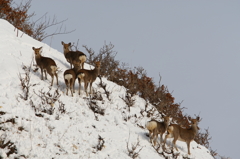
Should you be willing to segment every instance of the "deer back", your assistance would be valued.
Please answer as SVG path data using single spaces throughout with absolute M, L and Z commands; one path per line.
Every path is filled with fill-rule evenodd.
M 84 82 L 91 82 L 95 81 L 95 80 L 98 75 L 97 70 L 88 70 L 82 69 L 78 71 L 78 74 L 84 75 L 82 77 L 84 80 Z
M 96 62 L 96 65 L 94 69 L 93 70 L 89 70 L 83 69 L 79 70 L 77 74 L 80 75 L 80 78 L 84 78 L 84 82 L 91 82 L 95 81 L 100 72 L 100 62 Z
M 182 128 L 182 127 L 176 124 L 171 124 L 168 129 L 168 132 L 172 134 L 174 138 L 176 138 L 181 141 L 190 141 L 194 140 L 195 137 L 198 131 L 198 126 L 197 128 L 198 120 L 196 119 L 192 119 L 192 124 L 190 128 L 186 129 L 187 128 Z

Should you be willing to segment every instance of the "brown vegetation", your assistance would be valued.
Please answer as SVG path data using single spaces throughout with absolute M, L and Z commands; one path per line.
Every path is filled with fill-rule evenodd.
M 63 23 L 67 20 L 57 21 L 56 17 L 51 18 L 47 18 L 47 14 L 44 14 L 42 17 L 35 21 L 33 21 L 33 17 L 35 16 L 35 13 L 29 13 L 29 9 L 31 6 L 31 0 L 29 0 L 24 3 L 22 2 L 18 4 L 13 2 L 13 0 L 0 0 L 0 18 L 7 20 L 10 23 L 17 29 L 30 36 L 37 40 L 41 41 L 48 37 L 61 34 L 67 34 L 73 32 L 74 30 L 70 31 L 64 30 L 62 29 Z M 59 29 L 55 30 L 56 31 L 50 34 L 47 33 L 46 30 L 47 29 L 54 26 L 58 26 L 60 25 Z M 17 36 L 19 36 L 18 31 L 17 32 Z

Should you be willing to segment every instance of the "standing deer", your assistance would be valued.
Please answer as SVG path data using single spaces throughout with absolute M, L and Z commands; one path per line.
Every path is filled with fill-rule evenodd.
M 63 46 L 64 55 L 66 59 L 70 64 L 70 65 L 72 69 L 73 61 L 78 59 L 79 61 L 80 59 L 80 65 L 82 70 L 84 67 L 84 63 L 86 60 L 86 56 L 83 52 L 79 51 L 71 51 L 70 46 L 71 48 L 71 43 L 65 44 L 63 41 L 61 42 Z
M 85 82 L 84 83 L 84 88 L 87 96 L 88 96 L 87 89 L 90 82 L 90 92 L 92 95 L 92 83 L 97 79 L 95 78 L 99 75 L 100 71 L 100 68 L 101 62 L 97 61 L 99 62 L 95 62 L 95 68 L 92 70 L 90 70 L 82 69 L 78 71 L 77 76 L 79 83 L 79 96 L 80 94 L 81 81 Z
M 170 117 L 166 116 L 165 115 L 164 120 L 163 122 L 159 122 L 155 120 L 148 121 L 146 124 L 146 127 L 149 131 L 150 142 L 151 144 L 153 140 L 154 142 L 154 146 L 156 145 L 156 141 L 158 137 L 158 134 L 160 134 L 160 140 L 162 144 L 163 139 L 162 137 L 165 132 L 167 129 L 170 123 Z
M 43 70 L 45 74 L 45 79 L 47 79 L 47 75 L 46 72 L 52 77 L 51 86 L 53 85 L 54 76 L 56 76 L 57 84 L 58 86 L 58 76 L 56 70 L 57 72 L 57 66 L 54 60 L 50 58 L 42 56 L 41 54 L 42 50 L 42 47 L 38 48 L 32 47 L 33 51 L 34 49 L 35 55 L 35 59 L 38 66 L 40 67 L 41 71 L 41 80 L 43 80 Z
M 189 156 L 190 154 L 190 142 L 194 140 L 195 137 L 198 132 L 198 126 L 197 126 L 200 119 L 198 116 L 196 119 L 190 119 L 191 121 L 191 127 L 187 129 L 185 128 L 179 127 L 181 126 L 176 124 L 172 124 L 168 127 L 167 131 L 168 133 L 165 137 L 164 141 L 164 145 L 165 147 L 166 139 L 169 138 L 174 138 L 172 142 L 176 150 L 178 151 L 178 148 L 176 146 L 176 141 L 179 140 L 187 143 L 188 151 Z
M 74 92 L 75 94 L 75 90 L 74 88 L 75 84 L 76 76 L 77 71 L 80 69 L 80 66 L 78 61 L 74 62 L 76 61 L 73 61 L 73 65 L 74 67 L 73 69 L 69 69 L 64 72 L 64 78 L 66 86 L 66 95 L 68 95 L 68 89 L 70 89 L 71 93 L 72 97 Z

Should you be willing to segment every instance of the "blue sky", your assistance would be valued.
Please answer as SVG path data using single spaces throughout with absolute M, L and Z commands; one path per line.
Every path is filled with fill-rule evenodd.
M 201 129 L 209 128 L 210 134 L 212 136 L 211 147 L 224 157 L 238 158 L 237 150 L 239 139 L 235 137 L 240 133 L 239 123 L 240 117 L 239 113 L 240 109 L 239 97 L 240 65 L 240 1 L 234 0 L 215 0 L 209 1 L 205 0 L 197 1 L 162 1 L 128 1 L 124 0 L 118 1 L 88 1 L 40 0 L 42 1 L 32 0 L 30 11 L 36 13 L 35 20 L 47 12 L 50 17 L 56 16 L 58 20 L 69 19 L 65 24 L 67 30 L 77 29 L 73 33 L 65 35 L 60 35 L 44 40 L 44 42 L 56 49 L 62 51 L 61 41 L 68 42 L 79 42 L 78 49 L 85 51 L 82 45 L 86 45 L 92 48 L 97 52 L 102 47 L 104 43 L 111 43 L 115 45 L 115 49 L 118 53 L 116 58 L 122 62 L 128 63 L 131 68 L 141 66 L 146 70 L 149 77 L 153 77 L 157 85 L 159 78 L 159 73 L 162 77 L 161 84 L 167 85 L 169 90 L 176 99 L 175 102 L 182 102 L 182 107 L 187 107 L 184 112 L 191 115 L 198 114 L 203 118 L 200 124 Z M 56 28 L 49 28 L 48 33 L 54 32 Z M 236 130 L 232 130 L 233 125 Z

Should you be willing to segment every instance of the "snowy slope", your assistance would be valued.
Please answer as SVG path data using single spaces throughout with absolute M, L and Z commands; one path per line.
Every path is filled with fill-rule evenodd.
M 19 36 L 17 37 L 17 33 L 12 25 L 4 20 L 0 19 L 0 75 L 0 112 L 6 112 L 0 115 L 1 127 L 0 131 L 1 135 L 0 139 L 6 142 L 11 141 L 16 146 L 17 152 L 7 157 L 8 148 L 0 149 L 0 154 L 2 158 L 28 158 L 32 159 L 61 158 L 67 159 L 92 158 L 103 158 L 116 159 L 131 158 L 128 154 L 127 143 L 129 143 L 129 149 L 139 141 L 139 145 L 136 151 L 142 148 L 138 157 L 143 159 L 148 158 L 164 158 L 157 153 L 150 143 L 148 137 L 146 136 L 147 130 L 142 128 L 149 119 L 145 113 L 139 113 L 145 109 L 146 102 L 137 96 L 134 97 L 135 101 L 134 105 L 129 111 L 128 107 L 122 98 L 125 98 L 126 92 L 125 88 L 109 81 L 103 78 L 103 82 L 107 84 L 107 89 L 110 93 L 110 101 L 106 96 L 103 89 L 98 86 L 99 78 L 93 84 L 94 89 L 102 95 L 103 100 L 96 100 L 98 106 L 105 110 L 105 115 L 95 114 L 89 107 L 89 99 L 82 95 L 74 94 L 74 97 L 66 96 L 66 92 L 62 74 L 69 66 L 64 57 L 63 54 L 45 44 L 35 40 L 19 31 Z M 50 77 L 48 74 L 48 80 L 44 81 L 40 80 L 40 71 L 33 72 L 34 67 L 32 61 L 35 63 L 34 55 L 32 47 L 39 47 L 43 45 L 43 56 L 51 57 L 56 63 L 59 68 L 59 87 L 57 87 L 55 80 L 52 88 L 50 87 Z M 59 100 L 52 104 L 52 108 L 56 109 L 52 115 L 33 109 L 35 108 L 40 109 L 44 104 L 39 96 L 41 92 L 49 92 L 53 95 L 58 90 L 60 95 Z M 26 77 L 22 68 L 24 65 L 28 67 L 31 65 L 29 97 L 26 101 L 22 99 L 19 94 L 23 95 L 19 77 L 19 73 L 22 77 Z M 208 150 L 195 142 L 191 142 L 191 153 L 190 158 L 203 159 L 213 159 Z M 187 148 L 186 143 L 178 141 L 177 144 L 180 154 L 178 158 L 187 155 Z M 104 143 L 101 150 L 98 150 L 99 142 L 99 136 L 103 139 Z M 59 108 L 62 102 L 66 111 L 62 114 Z M 79 85 L 76 81 L 76 89 Z M 151 110 L 151 104 L 147 107 Z M 9 122 L 12 118 L 15 122 Z M 89 68 L 88 64 L 84 65 Z

